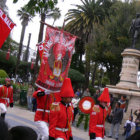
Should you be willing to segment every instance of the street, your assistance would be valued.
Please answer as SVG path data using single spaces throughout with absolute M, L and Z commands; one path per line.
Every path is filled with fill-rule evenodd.
M 9 108 L 8 107 L 8 111 L 6 117 L 6 121 L 8 124 L 9 128 L 14 127 L 12 126 L 17 126 L 21 125 L 24 126 L 28 126 L 32 128 L 38 133 L 38 131 L 34 123 L 34 112 L 31 112 L 26 109 L 20 107 L 14 106 L 14 108 L 13 109 Z M 72 131 L 74 140 L 89 140 L 89 138 L 88 131 L 85 132 L 81 127 L 79 128 L 72 126 Z M 106 126 L 106 132 L 108 136 L 108 131 L 110 127 L 108 123 Z M 107 137 L 103 140 L 114 140 Z M 125 139 L 121 136 L 120 135 L 119 140 L 123 140 Z

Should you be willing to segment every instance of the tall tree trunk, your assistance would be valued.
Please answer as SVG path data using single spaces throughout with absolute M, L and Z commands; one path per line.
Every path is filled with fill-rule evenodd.
M 92 84 L 91 82 L 93 89 L 94 87 L 95 79 L 97 67 L 97 62 L 96 64 L 95 62 L 93 71 L 92 76 Z
M 29 33 L 28 42 L 26 51 L 25 58 L 25 62 L 28 62 L 29 52 L 30 41 L 31 37 L 31 33 Z
M 21 37 L 20 38 L 19 51 L 18 53 L 16 67 L 15 72 L 15 76 L 16 76 L 19 64 L 20 64 L 20 58 L 22 51 L 23 42 L 25 33 L 25 30 L 27 25 L 23 25 L 22 28 Z
M 85 64 L 86 62 L 85 75 L 85 81 L 86 79 L 85 83 L 85 87 L 86 89 L 89 85 L 89 81 L 90 71 L 90 55 L 88 46 L 86 46 L 86 57 Z
M 40 23 L 40 29 L 38 39 L 38 43 L 42 41 L 43 37 L 44 25 L 45 24 L 41 23 L 46 21 L 45 20 L 45 14 L 43 14 L 45 13 L 41 14 L 41 20 L 42 22 Z M 35 82 L 38 70 L 38 65 L 39 57 L 39 53 L 37 49 L 36 61 L 35 62 L 35 66 L 34 73 L 33 82 Z

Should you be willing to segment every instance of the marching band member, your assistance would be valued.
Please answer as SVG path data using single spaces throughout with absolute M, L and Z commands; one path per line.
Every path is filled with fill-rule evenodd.
M 5 117 L 7 110 L 7 108 L 10 104 L 10 107 L 13 107 L 13 87 L 11 86 L 11 82 L 10 78 L 6 78 L 5 80 L 6 84 L 0 87 L 0 104 L 1 116 L 4 120 L 5 118 Z
M 71 105 L 71 101 L 74 96 L 74 92 L 72 87 L 70 78 L 65 78 L 65 79 L 62 86 L 60 93 L 61 99 L 62 97 L 61 102 L 53 103 L 51 109 L 50 108 L 49 125 L 49 140 L 73 140 L 71 128 L 71 123 L 73 119 L 73 107 Z
M 107 113 L 106 109 L 105 108 L 108 102 L 109 104 L 110 100 L 109 95 L 108 88 L 105 88 L 101 95 L 98 99 L 99 103 L 99 105 L 94 105 L 93 110 L 90 115 L 89 126 L 89 130 L 90 140 L 103 140 L 105 131 L 105 120 Z
M 41 140 L 39 139 L 44 140 L 48 140 L 49 132 L 49 127 L 48 129 L 49 123 L 49 119 L 50 107 L 53 102 L 60 101 L 60 98 L 59 93 L 53 93 L 49 94 L 42 89 L 40 89 L 38 90 L 33 93 L 33 97 L 36 98 L 37 102 L 37 109 L 36 111 L 34 120 L 39 131 L 39 135 L 38 139 Z

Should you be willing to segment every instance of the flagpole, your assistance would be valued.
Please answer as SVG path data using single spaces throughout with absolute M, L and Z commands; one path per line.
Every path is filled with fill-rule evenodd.
M 39 21 L 42 23 L 48 26 L 57 30 L 61 30 L 56 27 L 54 27 L 42 21 Z M 64 27 L 63 28 L 62 26 L 62 30 L 66 33 L 72 36 L 74 36 L 79 39 L 81 39 L 81 38 L 77 36 L 66 31 L 64 31 Z M 63 27 L 65 23 L 65 20 L 63 23 Z

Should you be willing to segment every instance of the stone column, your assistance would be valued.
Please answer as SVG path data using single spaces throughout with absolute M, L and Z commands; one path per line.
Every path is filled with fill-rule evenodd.
M 139 69 L 140 52 L 139 50 L 133 49 L 125 49 L 122 54 L 123 57 L 122 68 L 120 75 L 120 82 L 115 86 L 120 87 L 131 89 L 132 87 L 132 89 L 137 88 L 136 82 L 137 80 L 137 73 Z

